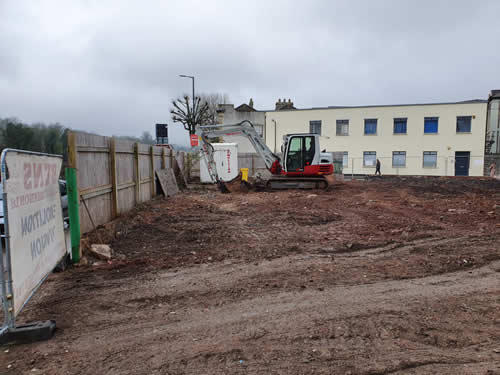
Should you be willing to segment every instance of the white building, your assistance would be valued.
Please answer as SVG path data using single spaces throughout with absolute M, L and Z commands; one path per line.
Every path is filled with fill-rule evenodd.
M 263 135 L 265 120 L 265 111 L 259 111 L 253 108 L 253 101 L 251 98 L 249 104 L 242 104 L 235 108 L 233 104 L 219 104 L 217 112 L 218 116 L 218 124 L 235 124 L 245 120 L 251 121 L 259 135 L 264 138 L 264 133 Z M 255 153 L 256 151 L 250 142 L 246 139 L 239 136 L 224 136 L 224 142 L 231 143 L 238 143 L 238 153 Z
M 305 109 L 281 109 L 265 112 L 265 142 L 271 150 L 279 153 L 283 136 L 289 133 L 317 133 L 322 135 L 320 148 L 343 155 L 344 174 L 374 174 L 376 158 L 380 160 L 382 174 L 459 176 L 482 176 L 484 163 L 486 119 L 488 104 L 487 100 L 473 100 L 469 101 L 448 103 L 317 108 Z

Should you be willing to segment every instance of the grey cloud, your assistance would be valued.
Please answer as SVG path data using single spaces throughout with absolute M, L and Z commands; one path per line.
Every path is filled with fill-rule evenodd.
M 489 89 L 500 88 L 499 64 L 500 26 L 497 21 L 500 11 L 500 1 L 320 1 L 180 1 L 106 1 L 50 1 L 39 3 L 5 0 L 0 2 L 0 117 L 15 116 L 26 121 L 58 121 L 68 126 L 106 134 L 138 135 L 144 130 L 153 131 L 154 122 L 169 121 L 169 103 L 174 98 L 191 90 L 190 80 L 178 78 L 179 73 L 196 75 L 196 87 L 198 92 L 226 92 L 236 105 L 252 97 L 259 109 L 272 109 L 277 98 L 289 97 L 300 107 L 458 100 L 487 96 Z M 188 140 L 178 128 L 172 132 L 182 143 Z

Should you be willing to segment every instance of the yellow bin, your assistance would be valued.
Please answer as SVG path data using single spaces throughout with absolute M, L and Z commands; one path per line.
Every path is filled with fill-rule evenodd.
M 242 177 L 241 176 L 242 181 L 247 181 L 248 183 L 248 173 L 249 169 L 247 168 L 242 168 L 240 169 L 241 173 Z

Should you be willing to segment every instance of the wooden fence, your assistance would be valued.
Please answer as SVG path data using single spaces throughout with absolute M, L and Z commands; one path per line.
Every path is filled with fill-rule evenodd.
M 81 233 L 90 232 L 95 226 L 106 223 L 140 203 L 148 201 L 157 195 L 156 169 L 171 168 L 178 169 L 174 152 L 167 148 L 141 144 L 109 137 L 95 135 L 79 132 L 69 132 L 68 137 L 68 150 L 69 166 L 76 168 L 77 174 L 78 191 L 80 198 L 80 217 Z M 179 164 L 184 165 L 184 154 L 178 153 Z

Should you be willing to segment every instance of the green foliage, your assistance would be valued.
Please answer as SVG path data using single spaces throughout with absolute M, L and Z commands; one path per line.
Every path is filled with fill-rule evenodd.
M 64 154 L 66 139 L 65 141 L 66 130 L 61 124 L 53 124 L 47 125 L 40 123 L 29 125 L 22 123 L 16 119 L 8 118 L 10 119 L 0 119 L 0 149 L 11 148 L 40 152 L 55 154 Z
M 118 136 L 114 135 L 115 138 L 144 144 L 154 145 L 155 141 L 150 133 L 146 131 L 144 131 L 141 137 L 127 136 Z

